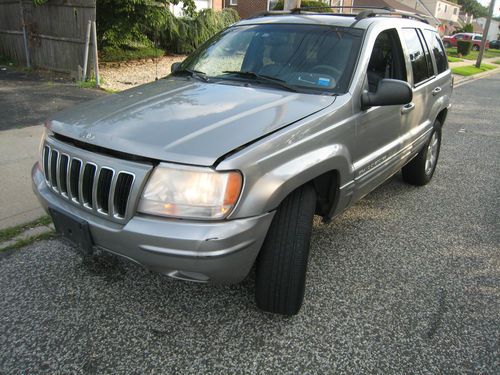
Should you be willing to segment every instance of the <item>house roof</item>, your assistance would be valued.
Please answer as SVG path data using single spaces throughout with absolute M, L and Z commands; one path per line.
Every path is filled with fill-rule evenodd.
M 353 6 L 358 7 L 368 6 L 373 7 L 389 7 L 401 11 L 416 13 L 419 13 L 416 9 L 405 5 L 395 0 L 353 0 Z

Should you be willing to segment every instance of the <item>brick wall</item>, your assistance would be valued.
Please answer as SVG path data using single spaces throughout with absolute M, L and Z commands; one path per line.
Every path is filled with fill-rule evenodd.
M 232 7 L 236 9 L 238 13 L 241 18 L 246 18 L 258 12 L 267 11 L 267 0 L 238 0 L 238 6 L 230 6 L 230 0 L 225 0 L 225 7 Z
M 217 11 L 222 10 L 223 6 L 223 4 L 224 0 L 212 0 L 212 5 L 213 9 Z

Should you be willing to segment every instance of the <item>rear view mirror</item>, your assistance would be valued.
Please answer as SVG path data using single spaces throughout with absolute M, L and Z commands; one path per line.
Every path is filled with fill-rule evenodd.
M 171 67 L 171 73 L 173 73 L 180 67 L 181 63 L 182 62 L 176 62 L 172 64 Z
M 364 91 L 361 97 L 361 104 L 363 109 L 365 109 L 374 106 L 380 106 L 399 105 L 408 104 L 412 99 L 412 90 L 410 85 L 406 82 L 400 80 L 388 79 L 383 79 L 379 81 L 376 92 L 372 92 Z

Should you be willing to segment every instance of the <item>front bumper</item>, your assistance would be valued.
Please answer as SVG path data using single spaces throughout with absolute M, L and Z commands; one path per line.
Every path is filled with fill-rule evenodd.
M 71 204 L 52 192 L 46 182 L 44 176 L 37 162 L 32 169 L 33 189 L 44 209 L 48 211 L 49 207 L 71 214 L 87 221 L 95 247 L 127 258 L 151 270 L 166 274 L 172 277 L 191 281 L 228 283 L 241 281 L 249 272 L 257 256 L 272 220 L 274 212 L 267 213 L 256 217 L 216 222 L 210 222 L 169 219 L 138 215 L 133 217 L 124 225 L 98 217 Z

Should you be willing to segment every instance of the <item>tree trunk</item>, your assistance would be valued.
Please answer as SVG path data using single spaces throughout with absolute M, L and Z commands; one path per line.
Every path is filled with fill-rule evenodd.
M 297 8 L 299 8 L 301 3 L 301 0 L 285 0 L 284 3 L 284 10 L 291 10 Z

